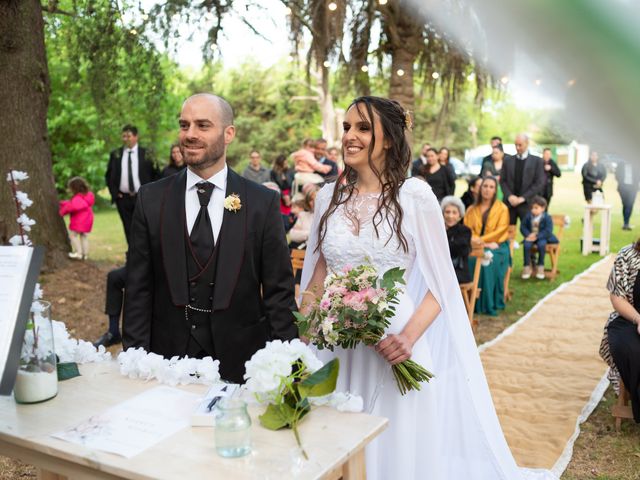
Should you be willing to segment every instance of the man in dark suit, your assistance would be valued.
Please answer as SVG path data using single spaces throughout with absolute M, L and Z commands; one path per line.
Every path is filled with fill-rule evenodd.
M 503 193 L 503 200 L 509 209 L 511 225 L 515 225 L 518 217 L 522 223 L 529 210 L 529 204 L 533 197 L 543 194 L 546 178 L 544 172 L 543 162 L 540 157 L 530 154 L 528 150 L 529 142 L 528 135 L 520 134 L 515 138 L 516 155 L 504 158 L 500 183 Z
M 561 172 L 557 164 L 553 159 L 551 155 L 551 148 L 544 148 L 542 160 L 543 160 L 543 166 L 545 174 L 545 186 L 542 193 L 542 197 L 547 201 L 547 213 L 549 210 L 550 201 L 553 195 L 553 187 L 554 177 L 561 177 Z
M 111 202 L 116 204 L 124 229 L 128 244 L 130 239 L 130 229 L 137 193 L 141 185 L 154 181 L 158 175 L 153 163 L 149 158 L 146 149 L 138 145 L 138 129 L 132 125 L 125 125 L 122 130 L 123 147 L 113 150 L 110 154 L 108 166 L 106 171 L 105 180 L 111 196 Z
M 412 162 L 411 171 L 411 177 L 420 176 L 418 175 L 423 175 L 422 169 L 427 165 L 427 161 L 426 156 L 429 149 L 431 149 L 431 145 L 428 143 L 424 143 L 421 150 L 421 155 L 416 159 Z
M 321 163 L 325 165 L 329 165 L 331 169 L 328 173 L 320 174 L 325 178 L 327 182 L 334 181 L 337 177 L 339 173 L 337 163 L 328 158 L 327 145 L 327 141 L 321 137 L 320 139 L 316 140 L 314 147 L 314 154 L 316 159 Z
M 223 379 L 243 383 L 244 363 L 271 339 L 289 340 L 298 336 L 292 311 L 296 309 L 291 263 L 280 212 L 280 199 L 277 193 L 243 178 L 226 167 L 226 150 L 235 135 L 232 108 L 222 98 L 209 94 L 197 94 L 184 102 L 180 116 L 180 146 L 188 168 L 180 173 L 145 186 L 139 191 L 132 226 L 132 235 L 127 265 L 128 272 L 123 325 L 123 348 L 141 347 L 166 357 L 186 355 L 195 358 L 210 356 L 220 361 L 220 374 Z
M 618 191 L 622 200 L 623 210 L 623 230 L 632 230 L 632 226 L 630 225 L 630 221 L 640 181 L 640 173 L 637 166 L 633 163 L 621 160 L 616 167 L 615 176 L 618 183 Z

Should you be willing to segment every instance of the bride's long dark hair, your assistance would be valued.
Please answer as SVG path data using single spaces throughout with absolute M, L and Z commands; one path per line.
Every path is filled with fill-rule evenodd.
M 408 243 L 402 231 L 403 211 L 399 202 L 399 191 L 406 178 L 407 171 L 411 162 L 411 150 L 404 132 L 408 128 L 410 121 L 409 115 L 397 101 L 371 96 L 363 96 L 355 99 L 348 108 L 357 107 L 362 104 L 366 110 L 368 118 L 358 109 L 361 119 L 370 123 L 372 136 L 368 151 L 368 164 L 380 183 L 382 189 L 377 209 L 373 217 L 373 223 L 375 232 L 379 239 L 379 225 L 385 220 L 396 235 L 404 251 L 408 252 Z M 317 252 L 325 238 L 328 217 L 341 205 L 349 201 L 356 189 L 357 171 L 347 164 L 344 170 L 337 179 L 329 206 L 322 216 L 319 223 Z M 374 131 L 374 111 L 378 114 L 384 135 L 379 141 L 387 140 L 389 145 L 381 172 L 372 161 L 372 154 L 377 140 Z

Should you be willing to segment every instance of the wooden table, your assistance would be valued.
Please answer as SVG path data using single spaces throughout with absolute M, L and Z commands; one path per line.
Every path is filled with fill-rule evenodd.
M 130 459 L 84 447 L 51 437 L 50 434 L 75 425 L 87 418 L 157 385 L 156 381 L 146 382 L 129 379 L 120 375 L 114 362 L 81 366 L 82 376 L 59 383 L 59 392 L 56 398 L 40 404 L 18 406 L 12 397 L 0 397 L 0 454 L 16 458 L 36 466 L 42 479 L 53 480 L 68 477 L 72 479 L 113 479 L 117 478 L 140 479 L 284 479 L 288 478 L 365 479 L 364 447 L 387 426 L 388 419 L 363 414 L 341 413 L 329 407 L 320 407 L 313 411 L 300 423 L 300 434 L 310 460 L 302 463 L 296 459 L 296 443 L 291 430 L 271 431 L 259 426 L 257 418 L 264 408 L 251 408 L 253 453 L 242 458 L 226 459 L 217 455 L 214 445 L 214 429 L 206 427 L 187 428 Z M 202 385 L 189 385 L 180 388 L 196 393 L 205 393 L 208 388 Z
M 609 253 L 609 249 L 611 225 L 611 205 L 605 204 L 595 205 L 597 204 L 586 204 L 585 209 L 583 225 L 583 232 L 582 255 L 588 255 L 594 252 L 598 252 L 603 257 Z M 599 246 L 593 246 L 593 218 L 597 212 L 601 213 L 600 241 Z

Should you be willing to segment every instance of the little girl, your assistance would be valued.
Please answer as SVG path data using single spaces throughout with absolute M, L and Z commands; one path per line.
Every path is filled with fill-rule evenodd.
M 72 177 L 68 183 L 68 187 L 73 195 L 71 200 L 64 200 L 60 201 L 59 214 L 63 216 L 70 213 L 69 233 L 71 243 L 74 251 L 69 253 L 69 258 L 87 260 L 89 251 L 88 233 L 91 232 L 94 219 L 94 214 L 92 210 L 95 201 L 94 194 L 89 190 L 89 186 L 85 179 L 81 177 Z

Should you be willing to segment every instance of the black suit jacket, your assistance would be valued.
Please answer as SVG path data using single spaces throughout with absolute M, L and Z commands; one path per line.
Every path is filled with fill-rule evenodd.
M 418 158 L 412 161 L 411 168 L 411 177 L 420 176 L 418 175 L 423 175 L 422 170 L 424 166 L 422 160 L 419 156 Z
M 534 196 L 543 194 L 545 188 L 546 180 L 542 158 L 529 153 L 526 159 L 523 173 L 522 186 L 520 194 L 529 203 Z M 513 156 L 505 156 L 503 163 L 500 182 L 504 197 L 504 201 L 508 204 L 508 197 L 514 193 L 515 185 L 515 161 L 522 161 Z
M 111 151 L 105 177 L 105 181 L 111 196 L 111 202 L 114 203 L 120 190 L 121 166 L 123 152 L 124 148 L 122 147 Z M 158 178 L 158 173 L 152 161 L 148 158 L 147 153 L 145 148 L 138 146 L 138 175 L 141 186 L 145 184 L 153 181 Z
M 243 383 L 244 363 L 270 339 L 288 340 L 298 336 L 292 311 L 296 309 L 294 294 L 294 279 L 280 211 L 280 199 L 277 193 L 245 179 L 229 169 L 227 180 L 227 195 L 234 193 L 239 195 L 242 205 L 239 211 L 233 212 L 225 209 L 217 246 L 219 250 L 210 320 L 215 351 L 220 363 L 220 372 L 223 379 Z M 166 357 L 184 355 L 190 334 L 184 310 L 189 301 L 185 238 L 186 222 L 185 204 L 186 170 L 172 176 L 146 185 L 140 189 L 134 214 L 127 268 L 128 272 L 123 324 L 123 348 L 141 347 Z

